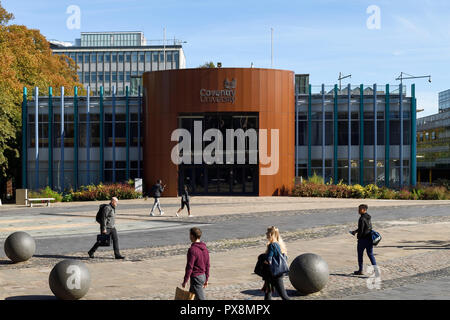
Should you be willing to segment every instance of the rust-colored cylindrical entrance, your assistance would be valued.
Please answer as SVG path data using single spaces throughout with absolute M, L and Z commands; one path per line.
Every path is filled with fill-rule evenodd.
M 215 114 L 224 119 L 234 115 L 256 117 L 258 122 L 258 143 L 259 153 L 256 174 L 256 194 L 262 196 L 280 195 L 293 188 L 295 173 L 295 124 L 294 75 L 292 71 L 250 68 L 200 68 L 147 72 L 143 74 L 144 88 L 144 143 L 143 154 L 144 186 L 148 191 L 158 178 L 168 185 L 163 196 L 177 196 L 179 188 L 179 165 L 174 164 L 171 157 L 172 149 L 179 143 L 171 140 L 172 133 L 177 129 L 183 116 L 201 117 Z M 262 131 L 267 131 L 267 155 L 272 157 L 272 162 L 262 163 L 261 148 Z M 218 172 L 218 181 L 222 184 L 217 190 L 226 190 L 227 186 L 226 181 L 230 181 L 230 190 L 240 190 L 240 185 L 234 189 L 235 177 L 229 178 Z M 273 146 L 278 149 L 279 163 L 275 164 L 274 153 L 271 149 L 271 139 L 275 138 L 278 132 L 278 140 Z M 196 175 L 197 185 L 201 185 L 200 180 L 204 179 L 207 189 L 214 179 Z M 251 185 L 244 180 L 243 189 Z M 242 174 L 245 179 L 245 168 Z M 219 172 L 221 167 L 217 164 Z

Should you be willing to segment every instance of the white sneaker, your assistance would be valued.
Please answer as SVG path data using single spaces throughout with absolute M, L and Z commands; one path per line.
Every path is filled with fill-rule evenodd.
M 180 214 L 176 213 L 176 217 L 179 217 L 179 215 Z
M 191 215 L 188 215 L 188 217 L 193 217 L 192 213 Z
M 160 215 L 161 216 L 165 213 L 163 212 L 161 212 Z
M 151 211 L 150 216 L 154 216 L 153 211 L 152 213 Z

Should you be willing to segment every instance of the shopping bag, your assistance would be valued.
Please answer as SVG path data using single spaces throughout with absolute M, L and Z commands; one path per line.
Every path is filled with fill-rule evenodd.
M 175 299 L 173 300 L 194 300 L 195 296 L 195 294 L 178 287 L 177 286 L 175 294 Z

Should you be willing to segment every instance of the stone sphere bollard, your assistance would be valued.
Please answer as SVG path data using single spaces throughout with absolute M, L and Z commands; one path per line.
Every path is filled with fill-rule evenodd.
M 91 280 L 90 273 L 86 265 L 80 261 L 74 260 L 63 260 L 55 265 L 49 276 L 49 285 L 51 290 L 56 297 L 63 300 L 76 300 L 81 298 L 86 295 L 90 287 Z
M 34 254 L 36 249 L 36 245 L 35 241 L 29 234 L 25 232 L 19 231 L 20 232 L 15 232 L 8 236 L 8 237 L 5 241 L 4 246 L 4 250 L 6 255 L 9 259 L 15 263 L 26 261 L 31 258 Z
M 302 294 L 308 294 L 317 292 L 324 288 L 328 281 L 329 275 L 328 263 L 318 255 L 311 253 L 307 253 L 296 257 L 291 263 L 289 271 L 289 278 L 292 285 Z

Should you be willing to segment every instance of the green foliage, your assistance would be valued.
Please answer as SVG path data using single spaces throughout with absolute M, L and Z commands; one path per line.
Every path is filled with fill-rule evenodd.
M 96 186 L 94 185 L 90 185 L 81 187 L 78 191 L 74 192 L 70 192 L 73 201 L 90 201 L 109 200 L 113 197 L 117 197 L 119 199 L 137 199 L 142 197 L 142 193 L 135 191 L 134 187 L 127 184 L 121 184 L 118 183 L 114 184 L 107 184 L 105 185 L 101 184 Z
M 387 199 L 410 200 L 439 200 L 450 199 L 450 193 L 447 188 L 442 186 L 438 187 L 428 187 L 404 188 L 398 191 L 384 187 L 378 187 L 377 185 L 371 184 L 364 187 L 358 184 L 352 185 L 346 185 L 341 181 L 336 185 L 323 183 L 323 179 L 315 175 L 315 176 L 310 179 L 305 181 L 301 184 L 296 185 L 292 191 L 292 196 L 309 197 L 320 197 L 343 198 L 358 198 Z
M 206 62 L 202 65 L 199 66 L 199 68 L 216 68 L 215 64 L 211 61 L 210 62 Z
M 53 55 L 48 42 L 38 30 L 29 29 L 21 25 L 8 24 L 15 17 L 3 8 L 0 3 L 0 133 L 0 177 L 10 178 L 14 180 L 20 176 L 21 122 L 21 108 L 23 87 L 27 87 L 29 96 L 33 93 L 33 87 L 38 86 L 42 95 L 47 95 L 46 89 L 51 86 L 55 88 L 54 94 L 58 95 L 60 86 L 65 86 L 69 94 L 73 93 L 73 86 L 82 86 L 78 82 L 75 63 L 72 59 L 62 56 Z
M 63 200 L 63 196 L 57 192 L 52 190 L 49 186 L 48 186 L 43 189 L 41 189 L 38 191 L 37 192 L 31 191 L 28 192 L 28 197 L 33 198 L 55 198 L 55 201 L 50 201 L 53 202 L 60 202 Z
M 313 176 L 308 178 L 307 182 L 309 183 L 318 184 L 324 184 L 324 180 L 322 176 L 318 176 L 315 171 L 314 172 Z

